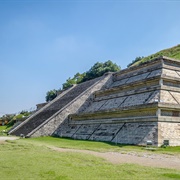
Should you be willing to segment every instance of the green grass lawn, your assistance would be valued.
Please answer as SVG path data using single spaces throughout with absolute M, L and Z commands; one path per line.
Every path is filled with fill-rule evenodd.
M 123 145 L 105 142 L 88 141 L 82 140 L 76 140 L 65 138 L 46 137 L 41 137 L 39 138 L 33 138 L 25 139 L 26 142 L 33 143 L 37 143 L 43 145 L 50 145 L 63 148 L 79 149 L 83 149 L 97 151 L 103 152 L 112 151 L 117 151 L 125 152 L 129 151 L 144 152 L 149 152 L 153 151 L 153 153 L 158 153 L 175 154 L 179 154 L 180 156 L 180 146 L 174 147 L 166 147 L 158 148 L 147 150 L 146 147 L 129 145 Z
M 0 126 L 0 136 L 6 136 L 7 135 L 7 131 L 10 129 L 6 126 Z M 6 132 L 4 132 L 5 129 Z
M 0 126 L 0 131 L 5 130 L 7 127 L 8 126 Z
M 65 139 L 61 139 L 46 137 L 47 138 L 23 139 L 13 141 L 9 141 L 4 144 L 0 144 L 0 179 L 37 179 L 48 179 L 67 180 L 72 179 L 83 180 L 87 179 L 88 180 L 109 179 L 107 180 L 126 179 L 180 179 L 180 171 L 169 169 L 157 168 L 145 167 L 137 165 L 130 164 L 126 164 L 118 165 L 112 164 L 100 158 L 85 154 L 80 153 L 66 152 L 61 153 L 49 149 L 45 145 L 53 145 L 61 147 L 61 143 L 67 147 L 73 147 L 73 148 L 77 145 L 77 149 L 83 149 L 88 146 L 95 150 L 97 148 L 102 148 L 103 150 L 112 148 L 119 148 L 105 143 L 94 142 L 76 141 Z

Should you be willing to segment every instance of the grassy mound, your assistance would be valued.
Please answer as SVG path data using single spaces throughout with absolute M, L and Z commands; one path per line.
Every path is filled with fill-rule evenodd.
M 145 62 L 153 60 L 153 59 L 158 57 L 161 56 L 166 56 L 171 58 L 178 59 L 180 60 L 180 43 L 179 45 L 166 49 L 160 51 L 156 53 L 143 58 L 140 60 L 131 64 L 131 66 L 133 66 L 141 64 Z

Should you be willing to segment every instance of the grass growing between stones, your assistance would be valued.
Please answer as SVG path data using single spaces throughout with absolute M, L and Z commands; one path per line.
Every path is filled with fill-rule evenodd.
M 144 167 L 142 166 L 128 164 L 116 165 L 109 163 L 102 159 L 90 155 L 77 153 L 64 152 L 62 153 L 53 151 L 49 149 L 45 146 L 39 146 L 37 139 L 30 142 L 29 139 L 22 139 L 24 140 L 9 141 L 5 143 L 0 145 L 0 179 L 46 179 L 69 180 L 71 179 L 76 180 L 87 179 L 91 180 L 106 179 L 167 179 L 180 179 L 180 172 L 176 170 L 157 168 Z
M 86 141 L 84 140 L 77 140 L 66 138 L 45 137 L 44 137 L 39 137 L 41 138 L 32 138 L 25 140 L 28 142 L 42 144 L 46 145 L 46 144 L 58 147 L 64 148 L 77 149 L 81 149 L 97 151 L 101 152 L 114 151 L 116 152 L 121 151 L 127 152 L 131 151 L 142 152 L 148 152 L 152 151 L 145 148 L 146 147 L 139 146 L 127 145 L 123 145 L 105 142 Z M 153 152 L 158 153 L 175 154 L 179 154 L 180 156 L 180 146 L 175 147 L 171 147 L 167 146 L 168 147 L 162 147 L 156 148 L 152 150 Z

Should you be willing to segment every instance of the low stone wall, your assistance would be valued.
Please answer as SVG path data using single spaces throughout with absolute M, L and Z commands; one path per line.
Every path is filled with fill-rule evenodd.
M 113 143 L 127 144 L 146 145 L 147 141 L 150 140 L 152 141 L 153 145 L 158 145 L 158 123 L 156 122 L 134 122 L 110 124 L 105 124 L 102 122 L 98 124 L 67 124 L 63 126 L 59 127 L 60 128 L 56 130 L 55 135 L 61 137 L 69 137 L 75 139 L 91 140 L 100 141 L 115 142 Z
M 113 142 L 115 142 L 123 144 L 131 144 L 142 145 L 146 145 L 148 140 L 152 141 L 152 144 L 156 146 L 158 145 L 158 129 L 157 122 L 141 122 L 134 123 L 128 122 L 130 123 L 125 123 L 119 131 L 116 136 L 112 141 Z M 148 119 L 146 120 L 148 121 Z

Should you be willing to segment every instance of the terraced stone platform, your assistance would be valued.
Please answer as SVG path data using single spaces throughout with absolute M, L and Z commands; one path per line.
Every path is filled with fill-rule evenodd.
M 68 123 L 64 123 L 64 125 L 59 127 L 54 133 L 56 136 L 67 137 L 78 139 L 82 139 L 102 141 L 106 141 L 125 144 L 131 144 L 146 145 L 147 141 L 152 141 L 153 145 L 161 146 L 165 140 L 169 140 L 170 145 L 175 146 L 180 144 L 180 62 L 166 57 L 160 57 L 155 60 L 136 67 L 129 68 L 116 73 L 112 74 L 113 81 L 109 88 L 95 92 L 94 95 L 93 103 L 82 112 L 70 115 Z

